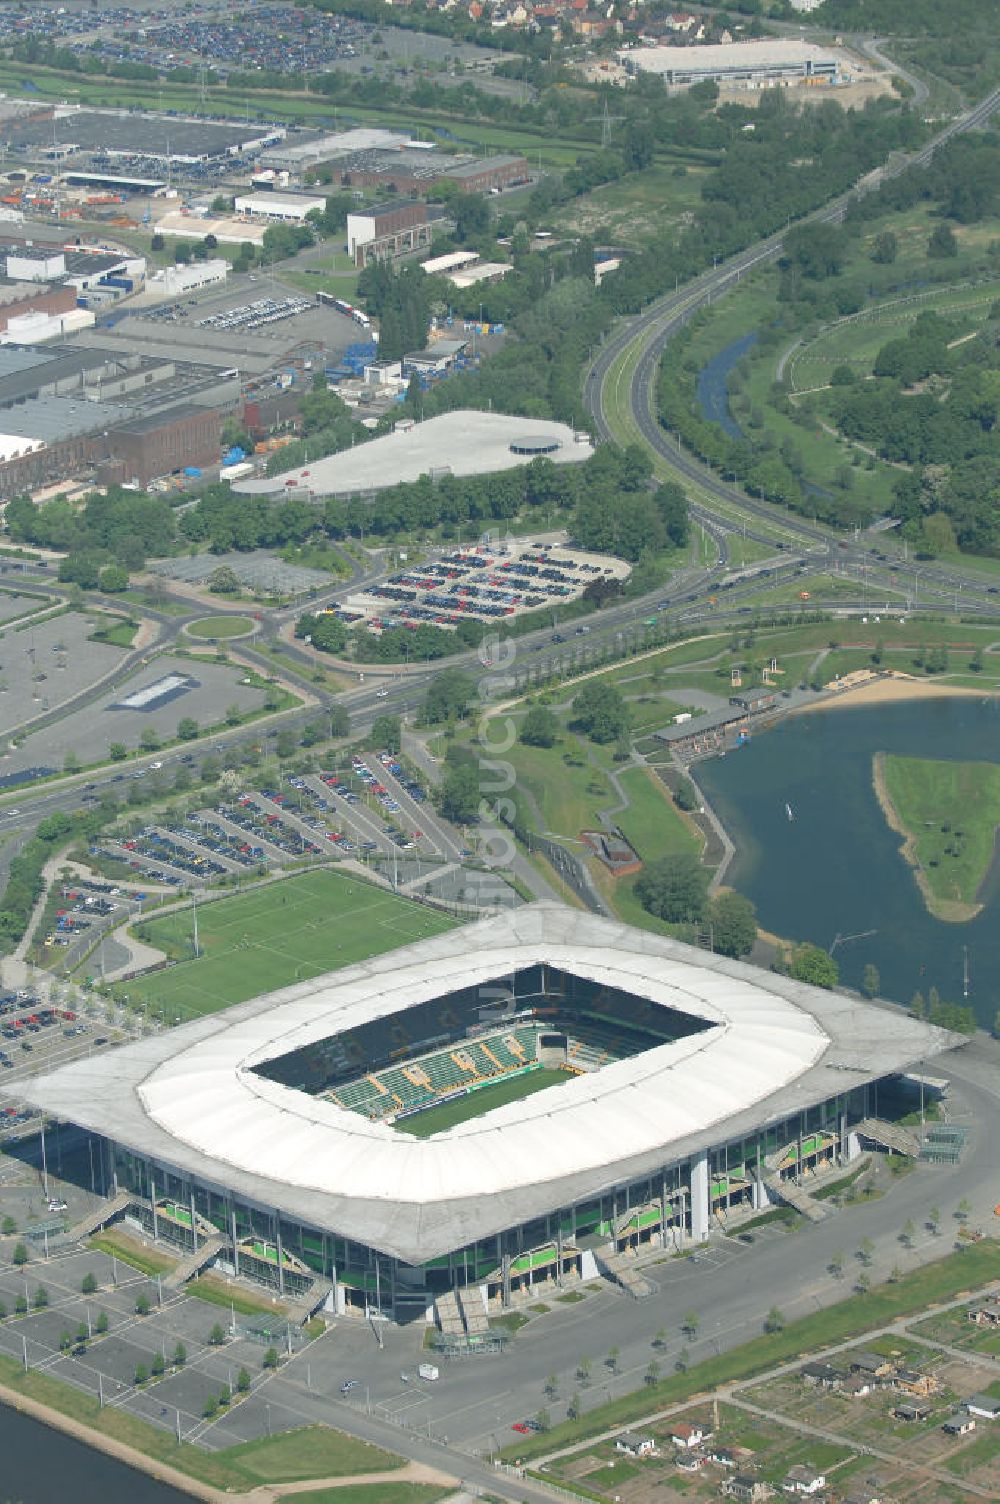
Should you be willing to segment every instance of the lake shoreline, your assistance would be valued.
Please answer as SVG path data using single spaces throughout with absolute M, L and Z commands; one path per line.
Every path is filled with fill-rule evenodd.
M 901 837 L 900 856 L 911 870 L 928 912 L 934 917 L 945 923 L 966 923 L 977 917 L 984 907 L 982 903 L 966 903 L 956 900 L 941 899 L 936 896 L 922 867 L 917 853 L 915 836 L 908 830 L 893 802 L 885 780 L 884 753 L 876 752 L 872 760 L 872 785 L 877 802 L 890 829 Z
M 928 699 L 953 698 L 974 698 L 981 701 L 998 698 L 996 694 L 978 688 L 924 680 L 894 673 L 890 675 L 874 677 L 863 684 L 852 685 L 842 690 L 833 689 L 826 696 L 811 703 L 795 707 L 787 712 L 790 717 L 847 706 L 854 708 Z

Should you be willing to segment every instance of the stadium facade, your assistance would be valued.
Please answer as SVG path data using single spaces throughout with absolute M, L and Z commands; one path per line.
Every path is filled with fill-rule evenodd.
M 536 904 L 426 940 L 54 1071 L 24 1084 L 23 1097 L 51 1117 L 89 1134 L 95 1185 L 111 1213 L 137 1220 L 148 1234 L 181 1248 L 187 1273 L 210 1261 L 309 1306 L 377 1308 L 401 1320 L 453 1303 L 465 1312 L 505 1306 L 524 1288 L 606 1273 L 639 1294 L 628 1255 L 647 1245 L 678 1248 L 781 1198 L 793 1200 L 800 1177 L 856 1157 L 862 1136 L 879 1140 L 878 1105 L 900 1073 L 952 1046 L 954 1037 L 894 1010 L 812 987 L 560 905 Z M 451 1123 L 422 1137 L 421 1115 L 445 1111 Z

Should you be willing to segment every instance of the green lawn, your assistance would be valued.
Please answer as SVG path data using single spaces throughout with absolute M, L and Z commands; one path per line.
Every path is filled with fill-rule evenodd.
M 320 1425 L 315 1425 L 289 1431 L 278 1437 L 266 1438 L 229 1448 L 216 1456 L 225 1460 L 233 1481 L 252 1480 L 256 1483 L 277 1483 L 392 1470 L 404 1466 L 404 1459 L 368 1443 Z
M 260 1314 L 281 1315 L 285 1308 L 262 1294 L 258 1299 L 245 1291 L 228 1285 L 219 1278 L 208 1274 L 188 1282 L 184 1287 L 184 1294 L 212 1305 L 234 1310 L 244 1315 L 255 1315 Z
M 259 994 L 356 963 L 368 957 L 452 928 L 454 919 L 340 873 L 320 869 L 200 906 L 198 913 L 200 956 L 192 958 L 192 913 L 188 907 L 141 926 L 150 943 L 180 961 L 178 965 L 134 979 L 116 989 L 118 995 L 153 1006 L 167 1018 L 188 1018 L 210 1013 Z
M 431 1504 L 452 1496 L 455 1492 L 452 1488 L 433 1485 L 401 1482 L 373 1484 L 362 1483 L 296 1493 L 295 1499 L 303 1504 Z
M 938 917 L 957 919 L 970 916 L 951 911 L 954 905 L 977 910 L 977 895 L 993 859 L 996 831 L 1000 821 L 1000 766 L 992 763 L 944 761 L 883 754 L 878 761 L 885 789 L 906 839 L 907 860 L 915 860 L 928 906 Z
M 508 1103 L 521 1100 L 553 1085 L 566 1083 L 571 1078 L 565 1071 L 543 1067 L 523 1075 L 501 1080 L 456 1099 L 428 1109 L 396 1124 L 397 1130 L 423 1138 L 484 1114 Z
M 220 614 L 191 622 L 186 625 L 185 630 L 192 637 L 209 640 L 221 640 L 246 635 L 254 631 L 255 623 L 250 618 L 240 615 L 224 615 Z

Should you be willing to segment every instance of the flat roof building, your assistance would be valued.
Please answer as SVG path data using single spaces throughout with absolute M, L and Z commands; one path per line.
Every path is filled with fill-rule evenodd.
M 658 74 L 667 86 L 682 86 L 705 81 L 749 87 L 804 79 L 837 83 L 841 64 L 835 54 L 814 44 L 794 38 L 769 38 L 760 40 L 717 45 L 639 47 L 620 51 L 617 58 L 631 77 L 644 73 Z
M 317 496 L 372 494 L 402 482 L 410 482 L 429 474 L 479 475 L 509 469 L 543 453 L 556 463 L 573 463 L 589 458 L 593 451 L 589 436 L 579 436 L 565 424 L 474 410 L 456 410 L 408 427 L 399 426 L 394 432 L 280 475 L 241 483 L 233 488 L 242 494 L 279 494 L 291 488 L 305 489 Z
M 427 206 L 423 201 L 408 199 L 388 201 L 348 214 L 346 224 L 348 251 L 359 267 L 377 260 L 389 260 L 431 244 L 432 233 Z
M 249 195 L 237 196 L 234 201 L 234 213 L 253 219 L 264 219 L 275 222 L 303 223 L 310 212 L 322 212 L 326 206 L 325 198 L 321 197 L 263 192 L 257 192 Z

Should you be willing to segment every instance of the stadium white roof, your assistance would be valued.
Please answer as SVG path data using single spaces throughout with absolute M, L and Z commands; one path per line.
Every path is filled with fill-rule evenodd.
M 586 460 L 594 452 L 590 440 L 562 423 L 474 410 L 456 410 L 394 432 L 274 477 L 239 483 L 232 488 L 240 494 L 277 494 L 291 488 L 304 488 L 319 496 L 361 494 L 416 480 L 427 474 L 477 475 L 503 470 L 526 463 L 525 455 L 513 452 L 510 446 L 526 438 L 551 438 L 559 444 L 548 456 L 555 464 Z
M 90 1129 L 166 1165 L 415 1264 L 640 1176 L 949 1047 L 953 1036 L 892 1011 L 814 988 L 556 904 L 538 904 L 409 946 L 25 1082 L 21 1095 L 43 1111 Z M 540 961 L 706 1019 L 711 1027 L 421 1139 L 258 1075 L 255 1065 L 450 991 L 503 977 Z

